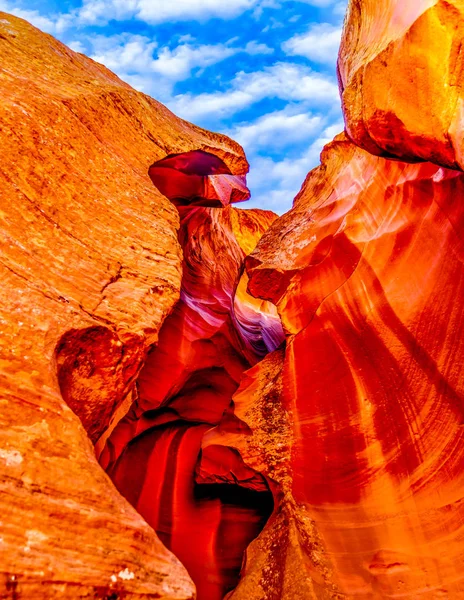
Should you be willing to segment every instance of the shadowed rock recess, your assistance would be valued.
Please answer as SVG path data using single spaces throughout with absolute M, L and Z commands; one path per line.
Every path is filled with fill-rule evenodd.
M 21 20 L 0 12 L 0 234 L 2 284 L 0 294 L 0 599 L 67 598 L 197 600 L 435 600 L 464 598 L 463 425 L 464 226 L 462 5 L 440 0 L 350 0 L 337 67 L 347 130 L 322 150 L 321 165 L 309 173 L 291 209 L 282 218 L 263 210 L 241 210 L 230 205 L 248 199 L 246 158 L 237 143 L 178 119 L 163 106 L 133 89 L 103 67 Z

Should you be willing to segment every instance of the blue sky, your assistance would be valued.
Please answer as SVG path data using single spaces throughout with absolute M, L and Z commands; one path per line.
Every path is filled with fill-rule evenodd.
M 178 115 L 208 129 L 228 134 L 244 146 L 251 167 L 248 179 L 253 199 L 241 206 L 266 208 L 282 213 L 288 210 L 308 171 L 318 164 L 321 147 L 343 129 L 335 66 L 343 19 L 348 0 L 6 0 L 0 0 L 0 10 L 13 13 L 54 35 L 75 50 L 82 52 L 107 66 L 127 82 L 162 102 Z

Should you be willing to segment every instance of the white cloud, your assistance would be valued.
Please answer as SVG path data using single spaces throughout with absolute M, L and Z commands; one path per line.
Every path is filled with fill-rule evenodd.
M 341 37 L 341 28 L 327 23 L 318 23 L 311 25 L 309 29 L 303 34 L 297 35 L 282 44 L 282 48 L 287 54 L 303 56 L 314 62 L 331 64 L 335 64 L 337 58 Z
M 80 24 L 106 24 L 110 19 L 118 20 L 129 19 L 136 16 L 139 0 L 84 0 L 83 4 L 78 10 L 78 19 Z
M 242 89 L 246 89 L 248 93 L 257 98 L 271 97 L 292 100 L 306 101 L 316 104 L 323 102 L 339 102 L 338 86 L 334 79 L 313 71 L 307 67 L 292 63 L 279 62 L 261 72 L 251 73 L 237 73 L 235 85 Z
M 91 24 L 106 22 L 110 19 L 120 20 L 134 18 L 153 24 L 171 21 L 183 21 L 194 20 L 205 21 L 215 17 L 227 19 L 235 17 L 256 5 L 258 0 L 134 0 L 85 0 L 79 12 L 80 21 Z
M 179 116 L 186 119 L 194 120 L 212 115 L 217 119 L 233 114 L 254 103 L 252 98 L 246 91 L 237 90 L 228 92 L 206 93 L 195 95 L 189 93 L 175 96 L 169 103 L 169 108 Z
M 12 4 L 7 0 L 0 0 L 0 10 L 11 13 L 28 21 L 43 31 L 57 35 L 61 34 L 73 26 L 100 25 L 105 25 L 111 20 L 119 21 L 124 20 L 137 19 L 152 24 L 193 20 L 204 22 L 214 18 L 229 19 L 237 17 L 252 9 L 255 16 L 261 14 L 264 8 L 279 9 L 284 2 L 293 1 L 318 7 L 329 7 L 335 4 L 334 13 L 339 14 L 345 10 L 347 0 L 282 0 L 83 0 L 82 5 L 72 10 L 68 13 L 43 14 L 36 10 L 23 9 Z M 276 26 L 284 26 L 271 17 Z
M 71 23 L 78 25 L 105 25 L 111 20 L 120 21 L 133 18 L 152 24 L 193 20 L 203 22 L 213 18 L 226 19 L 231 19 L 241 15 L 248 10 L 253 10 L 255 15 L 259 15 L 265 7 L 277 9 L 285 2 L 294 0 L 158 0 L 83 0 L 82 5 L 69 13 L 50 17 L 42 15 L 34 10 L 22 10 L 11 7 L 6 11 L 21 16 L 45 31 L 52 33 L 60 33 L 69 27 Z M 328 7 L 333 5 L 336 0 L 295 0 L 299 2 L 318 7 Z
M 85 25 L 105 24 L 112 20 L 138 19 L 147 23 L 154 24 L 194 20 L 204 22 L 213 18 L 230 19 L 241 15 L 248 10 L 253 10 L 255 15 L 260 15 L 264 8 L 280 8 L 283 2 L 294 1 L 294 0 L 83 0 L 83 5 L 74 14 L 77 18 L 78 23 Z M 336 0 L 296 0 L 301 3 L 324 8 L 332 6 Z
M 78 40 L 70 41 L 67 45 L 74 51 L 80 53 L 85 54 L 86 50 L 85 46 L 82 42 Z
M 3 0 L 0 0 L 0 11 L 6 12 L 23 19 L 27 21 L 39 29 L 51 34 L 58 35 L 67 29 L 72 24 L 72 16 L 68 15 L 58 14 L 46 16 L 35 10 L 22 9 Z
M 313 71 L 307 67 L 290 63 L 277 63 L 261 71 L 249 73 L 239 72 L 232 81 L 230 90 L 224 92 L 206 93 L 195 95 L 187 94 L 174 97 L 169 107 L 180 116 L 189 119 L 197 119 L 212 114 L 219 118 L 231 115 L 256 103 L 265 98 L 276 98 L 289 101 L 303 101 L 309 106 L 317 106 L 323 104 L 333 107 L 339 103 L 339 97 L 338 86 L 334 79 Z
M 123 34 L 108 37 L 102 36 L 94 36 L 87 38 L 92 47 L 91 59 L 103 64 L 120 75 L 135 74 L 145 74 L 151 71 L 154 61 L 153 54 L 157 46 L 157 42 L 141 35 Z
M 267 45 L 252 42 L 243 47 L 232 47 L 230 39 L 226 44 L 208 45 L 181 44 L 173 49 L 166 47 L 159 48 L 156 41 L 144 36 L 125 33 L 108 37 L 96 35 L 87 38 L 86 42 L 91 46 L 90 56 L 115 72 L 123 79 L 141 91 L 151 94 L 165 102 L 181 117 L 194 120 L 206 116 L 214 115 L 215 119 L 235 113 L 265 98 L 275 98 L 292 101 L 305 101 L 310 106 L 325 104 L 332 106 L 339 102 L 338 86 L 334 79 L 312 71 L 307 67 L 291 63 L 277 63 L 261 71 L 248 73 L 240 72 L 233 78 L 227 91 L 197 94 L 185 94 L 172 97 L 171 92 L 175 82 L 187 79 L 195 68 L 206 68 L 240 52 L 267 54 L 272 51 Z M 73 46 L 82 52 L 82 43 L 75 41 Z
M 160 22 L 173 19 L 180 20 L 187 20 L 191 18 L 198 18 L 202 21 L 213 17 L 228 18 L 234 17 L 253 7 L 257 0 L 201 0 L 201 3 L 197 0 L 139 0 L 140 9 L 139 14 L 139 18 L 151 22 Z
M 246 206 L 247 208 L 264 206 L 281 214 L 291 208 L 292 202 L 299 190 L 308 172 L 320 164 L 319 156 L 323 146 L 331 141 L 335 135 L 344 130 L 344 122 L 337 122 L 328 126 L 297 158 L 286 158 L 282 160 L 275 160 L 269 157 L 261 156 L 248 156 L 251 168 L 246 180 L 252 193 L 252 199 Z
M 251 55 L 259 55 L 274 54 L 274 49 L 270 47 L 265 44 L 254 41 L 249 41 L 244 48 L 244 52 Z
M 259 148 L 283 148 L 306 140 L 322 129 L 324 121 L 321 115 L 316 115 L 306 112 L 292 114 L 293 110 L 287 109 L 266 114 L 251 123 L 239 124 L 230 131 L 229 135 L 243 146 L 247 153 Z
M 251 42 L 244 47 L 232 46 L 229 41 L 225 44 L 195 44 L 195 39 L 189 36 L 184 38 L 189 43 L 181 43 L 176 48 L 163 47 L 159 48 L 156 41 L 144 36 L 125 33 L 111 36 L 95 35 L 87 38 L 86 42 L 91 46 L 91 57 L 98 62 L 103 64 L 115 72 L 121 77 L 142 91 L 153 93 L 159 97 L 160 87 L 166 92 L 175 82 L 187 79 L 195 68 L 202 69 L 218 63 L 227 58 L 241 52 L 246 52 L 250 54 L 268 54 L 274 51 L 264 44 Z M 74 47 L 82 52 L 83 44 L 75 40 Z
M 344 17 L 345 13 L 346 13 L 347 9 L 348 0 L 342 0 L 338 2 L 334 5 L 333 12 L 334 15 Z
M 152 70 L 166 77 L 175 81 L 179 81 L 189 76 L 193 68 L 198 67 L 203 68 L 217 63 L 237 53 L 239 49 L 230 47 L 223 45 L 201 45 L 196 47 L 186 44 L 177 47 L 172 50 L 166 47 L 162 48 L 151 66 Z

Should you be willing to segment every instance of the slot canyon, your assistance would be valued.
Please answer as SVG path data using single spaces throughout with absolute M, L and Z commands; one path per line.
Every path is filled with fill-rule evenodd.
M 220 445 L 202 449 L 203 438 L 211 428 L 220 424 L 225 413 L 230 425 L 246 431 L 249 427 L 234 415 L 233 398 L 244 372 L 285 340 L 275 305 L 247 295 L 242 273 L 247 248 L 253 248 L 277 215 L 259 210 L 239 211 L 229 206 L 232 201 L 246 200 L 249 194 L 242 177 L 233 176 L 223 161 L 211 154 L 199 150 L 164 158 L 150 167 L 149 173 L 154 185 L 178 207 L 180 218 L 179 241 L 183 251 L 183 270 L 180 299 L 160 330 L 158 343 L 148 354 L 137 381 L 137 395 L 128 413 L 116 426 L 104 444 L 99 461 L 119 490 L 155 530 L 163 543 L 179 558 L 193 579 L 200 599 L 220 600 L 236 585 L 245 549 L 261 530 L 273 507 L 272 495 L 264 476 L 244 464 L 238 452 Z M 197 473 L 196 464 L 201 454 L 203 467 Z
M 104 67 L 19 18 L 0 12 L 0 236 L 2 285 L 0 289 L 0 599 L 196 600 L 464 600 L 463 405 L 464 381 L 464 128 L 464 5 L 459 0 L 349 0 L 338 61 L 338 79 L 346 128 L 322 149 L 320 165 L 309 172 L 286 215 L 246 207 L 248 162 L 240 145 L 225 135 L 210 132 L 179 118 L 154 99 L 134 89 Z

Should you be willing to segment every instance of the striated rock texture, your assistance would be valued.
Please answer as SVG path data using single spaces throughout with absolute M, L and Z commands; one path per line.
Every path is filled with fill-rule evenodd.
M 293 441 L 292 412 L 284 406 L 282 397 L 283 385 L 282 373 L 285 357 L 285 347 L 269 355 L 244 375 L 240 387 L 234 397 L 233 413 L 225 415 L 218 426 L 206 433 L 203 439 L 202 452 L 198 470 L 202 474 L 206 471 L 211 479 L 224 478 L 223 457 L 227 452 L 233 467 L 228 473 L 229 481 L 245 465 L 254 475 L 254 479 L 244 480 L 241 485 L 254 488 L 258 481 L 257 474 L 263 474 L 269 483 L 274 497 L 274 512 L 261 534 L 247 549 L 238 587 L 225 597 L 229 600 L 269 599 L 304 600 L 315 598 L 341 598 L 329 580 L 330 572 L 325 554 L 325 550 L 314 522 L 310 518 L 303 504 L 297 504 L 292 494 L 293 473 L 291 463 L 291 452 Z M 241 456 L 241 461 L 237 460 L 237 453 Z
M 351 140 L 374 155 L 399 157 L 408 161 L 426 160 L 451 168 L 464 169 L 464 55 L 462 49 L 464 34 L 464 5 L 460 0 L 350 0 L 342 40 L 338 64 L 340 85 L 347 132 Z
M 347 129 L 322 151 L 322 165 L 309 174 L 290 212 L 278 219 L 268 211 L 234 209 L 229 204 L 247 199 L 247 162 L 240 147 L 227 138 L 194 127 L 120 81 L 116 76 L 18 19 L 0 14 L 0 142 L 4 158 L 0 172 L 1 257 L 0 456 L 0 597 L 9 598 L 194 599 L 213 600 L 463 599 L 464 595 L 463 441 L 464 177 L 462 170 L 462 3 L 441 0 L 418 2 L 351 0 L 338 64 Z M 90 437 L 99 459 L 125 500 L 97 463 Z
M 114 429 L 101 453 L 100 460 L 120 491 L 156 530 L 163 541 L 186 566 L 196 585 L 199 600 L 219 600 L 236 585 L 244 551 L 261 530 L 273 507 L 272 497 L 265 479 L 243 464 L 238 453 L 230 458 L 228 450 L 213 452 L 210 459 L 225 472 L 218 475 L 217 469 L 196 471 L 204 435 L 231 411 L 231 399 L 239 385 L 243 372 L 283 341 L 283 335 L 275 306 L 255 299 L 246 293 L 246 280 L 242 275 L 244 258 L 276 217 L 273 213 L 259 210 L 242 211 L 232 208 L 204 208 L 215 198 L 207 179 L 202 182 L 198 178 L 210 176 L 198 169 L 197 155 L 173 157 L 182 171 L 167 178 L 157 163 L 149 170 L 154 184 L 164 188 L 179 205 L 181 224 L 179 238 L 184 254 L 181 298 L 161 329 L 159 342 L 149 354 L 137 382 L 137 396 L 128 413 Z M 224 198 L 222 180 L 216 180 L 217 200 L 226 203 L 237 197 L 233 192 Z M 245 485 L 251 477 L 255 485 Z M 202 163 L 211 159 L 202 155 Z M 232 478 L 227 468 L 235 470 Z
M 193 598 L 194 587 L 184 568 L 159 541 L 154 532 L 118 493 L 99 466 L 78 415 L 93 442 L 102 435 L 114 413 L 131 403 L 135 382 L 149 348 L 156 342 L 161 325 L 179 298 L 182 262 L 177 236 L 179 220 L 176 208 L 154 188 L 147 174 L 151 164 L 169 154 L 199 150 L 217 155 L 233 175 L 243 176 L 249 167 L 239 146 L 225 137 L 206 132 L 175 117 L 162 105 L 130 88 L 102 66 L 78 54 L 19 19 L 0 13 L 0 142 L 3 157 L 0 169 L 1 260 L 0 321 L 1 336 L 0 361 L 0 596 L 19 598 Z
M 463 323 L 464 273 L 463 268 L 464 174 L 428 163 L 414 165 L 375 157 L 358 148 L 342 135 L 324 149 L 321 166 L 310 173 L 290 212 L 273 223 L 247 261 L 251 293 L 276 303 L 288 338 L 282 373 L 281 414 L 290 416 L 292 435 L 281 443 L 291 446 L 287 478 L 276 480 L 282 493 L 281 512 L 290 514 L 284 534 L 273 535 L 272 520 L 251 548 L 249 575 L 261 588 L 252 598 L 443 598 L 458 599 L 464 596 L 463 460 Z M 282 544 L 305 565 L 299 578 L 308 588 L 301 596 L 286 586 Z M 251 399 L 263 415 L 263 392 L 257 393 L 254 381 L 235 398 L 242 413 Z M 262 437 L 260 471 L 269 474 L 269 465 L 278 454 L 273 437 Z M 263 361 L 255 370 L 258 381 L 272 374 Z M 247 598 L 246 577 L 233 596 L 234 600 Z M 245 422 L 254 421 L 249 408 Z M 232 442 L 237 449 L 247 442 Z M 273 583 L 277 573 L 282 581 Z

